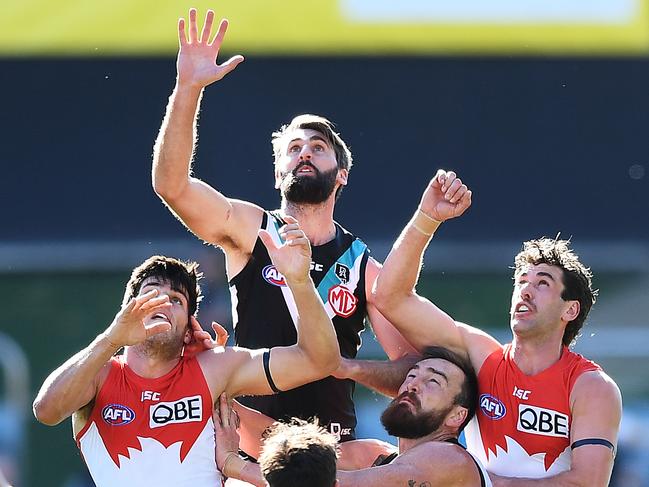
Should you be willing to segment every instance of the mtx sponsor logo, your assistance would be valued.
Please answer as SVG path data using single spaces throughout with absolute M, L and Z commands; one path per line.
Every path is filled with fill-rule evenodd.
M 356 309 L 358 300 L 354 294 L 347 288 L 341 285 L 337 285 L 329 289 L 328 294 L 328 301 L 336 314 L 342 317 L 346 318 L 352 315 Z
M 267 265 L 262 270 L 262 277 L 269 283 L 273 285 L 282 287 L 287 285 L 284 276 L 278 271 L 274 265 Z
M 133 410 L 126 406 L 119 404 L 109 404 L 102 409 L 102 418 L 107 423 L 114 426 L 122 426 L 131 423 L 135 418 L 135 414 Z
M 557 411 L 523 404 L 519 404 L 519 411 L 517 429 L 520 431 L 533 434 L 547 436 L 569 438 L 569 420 L 568 416 Z
M 170 424 L 194 422 L 198 422 L 202 420 L 202 398 L 199 394 L 195 396 L 182 398 L 176 401 L 162 402 L 150 406 L 149 410 L 150 414 L 150 428 L 155 428 L 164 426 Z
M 482 394 L 479 399 L 479 405 L 483 413 L 489 418 L 494 420 L 498 420 L 505 416 L 506 412 L 506 408 L 502 401 L 495 397 L 489 394 Z

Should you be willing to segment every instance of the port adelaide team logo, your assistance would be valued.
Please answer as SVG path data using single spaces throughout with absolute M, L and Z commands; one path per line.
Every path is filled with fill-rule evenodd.
M 502 401 L 495 397 L 489 394 L 482 394 L 479 399 L 479 405 L 481 410 L 484 415 L 493 420 L 498 420 L 502 418 L 506 415 L 506 410 L 505 406 Z
M 341 283 L 341 284 L 331 287 L 328 292 L 328 301 L 335 314 L 344 318 L 351 316 L 356 311 L 358 299 L 356 297 L 345 285 L 350 281 L 350 269 L 346 265 L 336 262 L 334 268 L 335 275 L 337 276 Z
M 278 271 L 274 265 L 266 265 L 262 270 L 262 277 L 270 284 L 275 286 L 282 287 L 286 286 L 286 282 L 284 276 Z
M 105 422 L 113 426 L 122 426 L 131 423 L 135 418 L 135 414 L 133 410 L 126 406 L 118 404 L 109 404 L 102 409 L 102 417 Z

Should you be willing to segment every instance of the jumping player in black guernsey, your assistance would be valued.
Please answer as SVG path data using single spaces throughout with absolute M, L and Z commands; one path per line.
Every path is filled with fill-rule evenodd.
M 371 301 L 371 290 L 380 265 L 369 256 L 367 245 L 333 221 L 334 204 L 347 182 L 353 156 L 328 119 L 313 115 L 299 115 L 273 135 L 275 187 L 281 192 L 281 209 L 268 212 L 252 203 L 229 198 L 192 174 L 191 164 L 196 145 L 196 119 L 204 87 L 221 79 L 244 60 L 239 54 L 218 65 L 216 59 L 227 28 L 227 21 L 223 19 L 213 40 L 212 27 L 215 13 L 208 11 L 202 31 L 198 30 L 196 9 L 190 9 L 187 29 L 185 19 L 179 19 L 180 47 L 177 62 L 177 79 L 154 149 L 152 178 L 155 191 L 187 228 L 204 241 L 219 247 L 225 252 L 231 294 L 236 345 L 255 348 L 294 344 L 296 340 L 295 320 L 297 316 L 292 296 L 282 277 L 272 265 L 266 250 L 258 237 L 258 230 L 265 229 L 279 242 L 278 230 L 287 215 L 295 217 L 312 244 L 313 256 L 311 275 L 336 330 L 342 356 L 350 359 L 356 355 L 365 318 L 369 317 L 375 334 L 390 358 L 396 358 L 414 350 L 378 312 Z M 351 381 L 328 377 L 288 393 L 278 391 L 274 396 L 243 398 L 243 403 L 276 419 L 292 417 L 310 418 L 314 416 L 342 441 L 353 439 L 356 420 L 352 396 L 355 384 Z M 246 444 L 243 432 L 242 445 Z

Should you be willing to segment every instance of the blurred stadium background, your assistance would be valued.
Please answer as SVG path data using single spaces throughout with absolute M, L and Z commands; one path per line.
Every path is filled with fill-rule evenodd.
M 194 5 L 202 15 L 209 6 L 231 21 L 223 56 L 242 52 L 248 59 L 234 73 L 205 92 L 196 173 L 230 196 L 254 201 L 269 209 L 279 203 L 272 185 L 270 133 L 299 112 L 320 113 L 334 120 L 355 155 L 355 165 L 336 214 L 338 221 L 365 239 L 381 260 L 414 208 L 427 181 L 438 167 L 455 169 L 474 190 L 474 206 L 462 219 L 443 226 L 428 252 L 420 289 L 460 320 L 480 325 L 507 340 L 511 259 L 523 240 L 544 235 L 569 237 L 593 271 L 601 295 L 576 349 L 601 363 L 623 388 L 625 413 L 613 486 L 649 486 L 649 353 L 649 175 L 649 2 L 645 0 L 517 0 L 439 2 L 434 0 L 326 0 L 311 2 L 258 0 L 184 1 L 164 5 L 154 1 L 8 0 L 0 17 L 1 166 L 0 293 L 3 298 L 0 332 L 0 468 L 19 486 L 81 487 L 90 483 L 67 422 L 53 429 L 37 424 L 30 413 L 31 401 L 46 375 L 100 332 L 113 318 L 131 267 L 157 251 L 200 261 L 207 277 L 200 321 L 230 324 L 229 301 L 220 251 L 201 245 L 172 218 L 150 187 L 151 150 L 175 76 L 176 20 Z M 359 390 L 360 435 L 373 436 L 382 433 L 377 418 L 385 399 Z M 381 351 L 367 331 L 361 355 L 379 358 Z

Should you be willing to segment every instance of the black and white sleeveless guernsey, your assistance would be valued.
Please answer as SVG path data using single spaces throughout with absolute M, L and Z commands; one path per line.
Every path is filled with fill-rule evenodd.
M 282 276 L 274 267 L 264 245 L 258 237 L 249 261 L 240 273 L 229 281 L 236 344 L 248 348 L 261 348 L 296 344 L 296 308 L 293 297 Z M 354 358 L 361 343 L 360 334 L 363 329 L 366 312 L 365 273 L 369 251 L 364 243 L 336 223 L 336 234 L 334 239 L 322 245 L 312 247 L 311 276 L 328 313 L 335 327 L 342 357 Z M 295 417 L 306 419 L 317 417 L 322 425 L 343 441 L 354 439 L 356 418 L 353 400 L 354 382 L 330 377 L 292 390 L 273 395 L 240 398 L 242 403 L 276 419 Z M 269 232 L 277 244 L 281 241 L 277 231 L 284 223 L 276 212 L 265 212 L 261 227 Z

